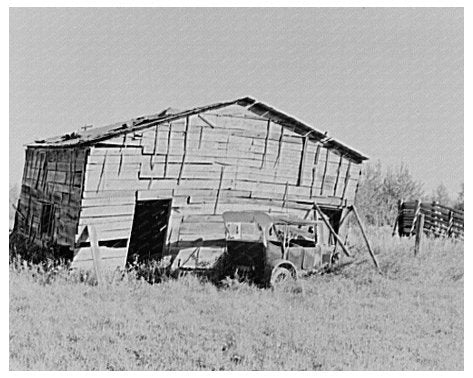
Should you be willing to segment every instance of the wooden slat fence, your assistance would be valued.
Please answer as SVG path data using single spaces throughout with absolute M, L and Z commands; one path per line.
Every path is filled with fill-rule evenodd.
M 399 236 L 410 236 L 415 234 L 415 224 L 420 214 L 424 214 L 424 224 L 423 228 L 424 232 L 429 233 L 435 236 L 441 236 L 457 238 L 464 240 L 464 212 L 459 210 L 448 207 L 435 202 L 408 201 L 399 203 L 397 223 L 398 232 Z

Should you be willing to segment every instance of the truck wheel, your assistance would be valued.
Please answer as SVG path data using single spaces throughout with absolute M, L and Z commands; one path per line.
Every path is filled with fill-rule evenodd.
M 284 267 L 278 267 L 273 270 L 273 271 L 271 275 L 270 282 L 270 286 L 272 287 L 280 285 L 280 284 L 288 282 L 290 280 L 294 280 L 294 277 L 290 270 Z

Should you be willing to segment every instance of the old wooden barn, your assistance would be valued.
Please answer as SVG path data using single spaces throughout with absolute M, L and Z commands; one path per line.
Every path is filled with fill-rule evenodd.
M 14 228 L 18 235 L 40 245 L 57 245 L 70 252 L 77 266 L 90 264 L 92 257 L 86 226 L 94 226 L 99 242 L 102 259 L 109 266 L 123 266 L 128 257 L 157 258 L 173 255 L 196 244 L 204 245 L 208 241 L 220 239 L 225 235 L 221 212 L 232 210 L 261 210 L 273 213 L 290 213 L 298 217 L 313 217 L 313 200 L 317 201 L 336 229 L 343 211 L 354 202 L 363 161 L 368 159 L 360 153 L 297 119 L 251 98 L 233 100 L 183 111 L 169 109 L 156 115 L 142 117 L 104 127 L 87 129 L 27 145 L 23 179 Z

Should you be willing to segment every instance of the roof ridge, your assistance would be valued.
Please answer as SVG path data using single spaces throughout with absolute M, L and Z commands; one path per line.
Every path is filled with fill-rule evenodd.
M 311 137 L 321 142 L 325 147 L 336 149 L 339 153 L 359 161 L 367 160 L 366 156 L 345 144 L 327 135 L 327 132 L 322 132 L 309 125 L 309 124 L 275 108 L 257 100 L 252 97 L 247 96 L 231 101 L 221 102 L 180 111 L 174 108 L 169 107 L 157 114 L 137 117 L 125 122 L 119 122 L 94 129 L 95 128 L 88 129 L 86 133 L 82 133 L 72 132 L 61 136 L 35 142 L 26 146 L 31 147 L 65 147 L 73 145 L 91 145 L 120 135 L 126 133 L 142 130 L 163 123 L 171 122 L 177 119 L 190 116 L 204 112 L 218 109 L 232 105 L 239 105 L 254 114 L 286 127 L 290 126 L 296 132 L 307 137 Z

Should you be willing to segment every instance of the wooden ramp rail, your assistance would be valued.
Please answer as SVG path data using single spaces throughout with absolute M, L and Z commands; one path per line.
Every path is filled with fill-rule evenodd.
M 464 213 L 463 211 L 444 206 L 436 202 L 423 202 L 419 201 L 399 201 L 398 208 L 398 214 L 393 231 L 393 236 L 397 230 L 399 236 L 411 236 L 416 234 L 416 224 L 421 214 L 424 218 L 422 230 L 435 236 L 449 237 L 463 240 L 464 236 Z

